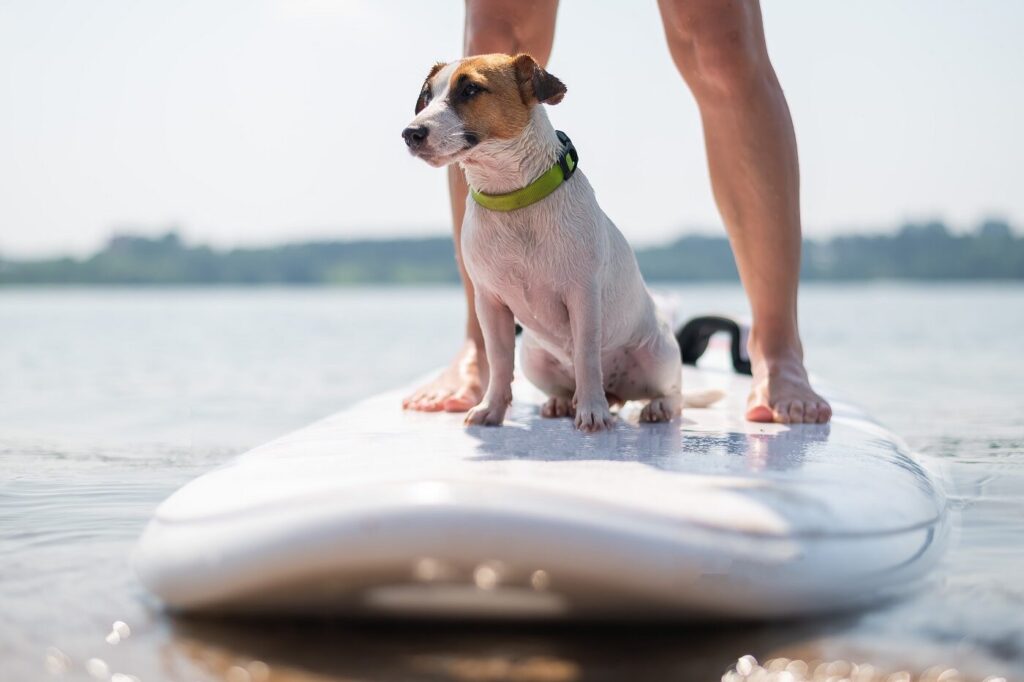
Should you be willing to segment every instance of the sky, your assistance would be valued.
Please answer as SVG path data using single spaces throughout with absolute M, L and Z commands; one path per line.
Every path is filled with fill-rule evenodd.
M 0 0 L 0 256 L 29 257 L 92 252 L 114 232 L 157 234 L 176 225 L 188 241 L 226 247 L 302 240 L 439 234 L 450 227 L 444 173 L 409 156 L 400 137 L 430 64 L 460 56 L 463 8 L 459 1 L 394 0 Z M 1017 0 L 766 0 L 764 11 L 769 50 L 793 112 L 800 152 L 804 233 L 815 238 L 840 232 L 889 230 L 906 220 L 944 219 L 957 229 L 968 229 L 989 215 L 1024 224 L 1024 3 Z M 550 70 L 569 86 L 568 96 L 548 113 L 557 127 L 571 134 L 603 208 L 635 244 L 658 243 L 689 231 L 715 233 L 722 228 L 711 195 L 697 109 L 668 56 L 655 0 L 562 0 Z

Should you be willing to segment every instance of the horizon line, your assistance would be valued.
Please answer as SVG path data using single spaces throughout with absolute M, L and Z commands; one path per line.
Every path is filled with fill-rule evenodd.
M 213 240 L 201 241 L 188 233 L 188 229 L 176 222 L 169 222 L 159 227 L 123 224 L 112 227 L 103 242 L 87 251 L 52 251 L 28 253 L 9 252 L 0 244 L 0 261 L 25 262 L 88 258 L 104 252 L 119 238 L 156 241 L 172 235 L 187 248 L 207 247 L 216 252 L 227 252 L 243 250 L 268 250 L 289 246 L 322 243 L 338 244 L 368 242 L 396 242 L 451 238 L 452 231 L 444 226 L 433 232 L 411 232 L 406 229 L 377 234 L 373 233 L 331 236 L 304 235 L 291 239 L 272 241 L 259 241 L 225 244 Z M 852 228 L 838 228 L 824 235 L 810 236 L 804 231 L 803 242 L 827 242 L 838 238 L 895 236 L 908 227 L 917 226 L 941 225 L 952 236 L 976 235 L 985 225 L 994 223 L 1006 225 L 1014 238 L 1024 238 L 1024 233 L 1018 225 L 996 213 L 977 220 L 970 226 L 953 225 L 940 218 L 904 219 L 884 228 L 852 230 Z M 689 237 L 700 237 L 729 239 L 725 227 L 684 227 L 672 237 L 649 241 L 628 240 L 634 250 L 663 247 Z

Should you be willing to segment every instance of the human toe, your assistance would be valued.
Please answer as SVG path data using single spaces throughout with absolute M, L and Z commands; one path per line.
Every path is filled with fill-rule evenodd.
M 771 409 L 766 405 L 758 403 L 750 406 L 746 414 L 747 420 L 755 422 L 767 423 L 774 421 L 774 415 Z

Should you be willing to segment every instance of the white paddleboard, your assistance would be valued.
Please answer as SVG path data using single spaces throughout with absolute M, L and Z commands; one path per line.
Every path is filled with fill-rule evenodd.
M 575 431 L 570 419 L 543 419 L 537 412 L 544 397 L 521 377 L 516 380 L 514 403 L 504 426 L 465 429 L 459 414 L 402 412 L 399 402 L 408 389 L 382 394 L 249 452 L 187 484 L 159 506 L 136 551 L 135 566 L 143 584 L 173 610 L 224 613 L 283 613 L 415 617 L 718 619 L 770 618 L 834 611 L 902 595 L 922 581 L 942 550 L 947 529 L 943 494 L 899 439 L 855 408 L 836 400 L 831 425 L 763 425 L 742 419 L 750 379 L 725 369 L 725 351 L 712 349 L 723 370 L 685 368 L 684 389 L 723 388 L 728 396 L 710 409 L 686 409 L 682 418 L 666 424 L 638 424 L 639 405 L 625 405 L 612 431 L 588 436 Z

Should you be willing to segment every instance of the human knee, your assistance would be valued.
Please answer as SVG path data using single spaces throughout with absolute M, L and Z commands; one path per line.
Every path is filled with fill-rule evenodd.
M 748 41 L 714 38 L 707 41 L 698 40 L 695 44 L 695 72 L 691 76 L 691 83 L 706 93 L 727 97 L 740 96 L 749 90 L 752 84 L 758 82 L 769 73 L 767 58 L 763 58 L 755 46 Z
M 690 0 L 669 0 L 663 4 L 675 6 L 677 11 L 667 10 L 665 18 L 668 41 L 677 65 L 683 76 L 697 96 L 731 97 L 744 95 L 752 85 L 772 76 L 773 72 L 767 55 L 758 6 L 754 3 L 697 3 Z M 695 11 L 690 5 L 701 5 Z

